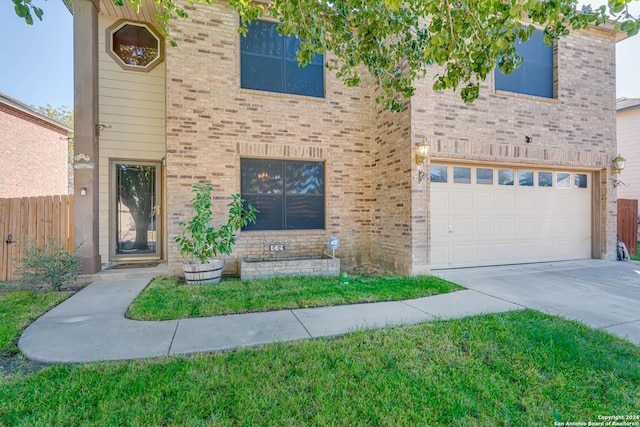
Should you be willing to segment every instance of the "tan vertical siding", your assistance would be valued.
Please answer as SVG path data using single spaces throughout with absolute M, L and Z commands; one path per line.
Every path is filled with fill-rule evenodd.
M 620 174 L 619 179 L 627 185 L 622 185 L 617 188 L 617 194 L 618 198 L 633 199 L 640 200 L 640 107 L 623 111 L 617 113 L 617 140 L 618 152 L 627 159 L 624 171 Z
M 100 42 L 99 46 L 100 104 L 100 124 L 108 127 L 100 131 L 100 251 L 102 262 L 109 262 L 109 218 L 110 159 L 136 159 L 142 161 L 160 161 L 166 152 L 165 135 L 165 66 L 164 62 L 148 72 L 123 70 L 105 51 L 106 29 L 117 21 L 115 18 L 100 16 L 99 24 Z

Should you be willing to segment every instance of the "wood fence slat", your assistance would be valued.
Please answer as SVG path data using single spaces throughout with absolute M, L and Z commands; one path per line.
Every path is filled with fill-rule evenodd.
M 15 198 L 10 200 L 9 229 L 9 233 L 11 233 L 12 237 L 11 239 L 13 243 L 7 244 L 9 254 L 8 255 L 8 277 L 13 278 L 15 274 L 15 270 L 18 266 L 17 258 L 18 260 L 20 257 L 20 248 L 23 243 L 22 241 L 23 237 L 21 233 L 22 230 L 20 224 L 20 214 L 21 198 Z
M 45 236 L 53 236 L 53 205 L 51 196 L 45 196 Z
M 624 242 L 628 250 L 631 255 L 637 255 L 638 236 L 637 238 L 638 224 L 637 225 L 638 216 L 638 200 L 632 199 L 618 199 L 617 218 L 617 230 L 620 241 Z
M 37 227 L 38 223 L 37 208 L 37 197 L 29 197 L 29 238 L 33 243 L 37 243 Z
M 45 243 L 51 238 L 56 238 L 71 252 L 74 247 L 73 224 L 73 195 L 63 195 L 61 196 L 48 196 L 8 199 L 0 199 L 0 253 L 0 281 L 14 280 L 18 278 L 15 271 L 29 243 L 44 248 Z M 11 239 L 14 243 L 7 244 L 6 240 L 11 232 Z
M 37 202 L 37 232 L 35 242 L 39 247 L 44 247 L 45 237 L 45 201 L 44 197 L 38 197 Z
M 74 199 L 74 195 L 68 195 L 68 208 L 67 212 L 68 222 L 68 250 L 75 250 L 75 242 L 74 219 L 74 205 L 75 201 Z
M 60 242 L 61 240 L 61 226 L 60 222 L 61 210 L 60 196 L 52 196 L 52 231 L 51 235 Z
M 0 199 L 0 234 L 1 232 L 0 240 L 0 281 L 4 281 L 8 280 L 8 273 L 7 269 L 8 265 L 8 250 L 6 241 L 8 233 L 8 223 L 9 203 L 8 199 Z

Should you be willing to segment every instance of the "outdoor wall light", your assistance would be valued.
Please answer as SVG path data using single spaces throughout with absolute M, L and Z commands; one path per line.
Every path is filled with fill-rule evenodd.
M 82 196 L 86 196 L 87 194 L 87 189 L 86 187 L 82 187 L 80 190 L 80 195 Z
M 611 168 L 612 170 L 612 174 L 614 175 L 618 175 L 623 171 L 625 167 L 626 159 L 619 154 L 618 155 L 618 156 L 612 160 Z
M 613 181 L 613 187 L 617 187 L 621 185 L 626 185 L 616 177 L 624 170 L 626 159 L 619 154 L 618 156 L 612 160 L 611 165 L 611 171 L 614 176 Z
M 424 139 L 416 146 L 417 151 L 416 154 L 416 163 L 421 166 L 427 159 L 430 146 L 426 140 L 426 138 L 422 138 Z M 418 168 L 418 182 L 421 183 L 426 177 L 426 173 Z
M 421 142 L 416 146 L 417 150 L 416 157 L 416 163 L 421 166 L 428 157 L 428 154 L 430 146 L 426 140 L 426 138 L 423 138 L 422 142 Z

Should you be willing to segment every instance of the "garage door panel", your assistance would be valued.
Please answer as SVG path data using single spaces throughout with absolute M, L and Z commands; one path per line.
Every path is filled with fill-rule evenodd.
M 433 215 L 434 212 L 442 216 L 446 216 L 449 211 L 449 194 L 441 189 L 437 189 L 440 191 L 436 191 L 436 187 L 432 187 L 432 190 L 430 196 L 431 202 L 431 206 L 437 207 L 437 209 L 431 209 Z
M 553 187 L 540 187 L 538 177 L 540 172 L 533 168 L 535 177 L 533 186 L 519 186 L 517 180 L 514 186 L 498 185 L 497 181 L 476 183 L 476 167 L 471 167 L 472 183 L 431 184 L 431 216 L 432 268 L 508 264 L 512 263 L 591 258 L 592 205 L 590 188 L 575 188 L 573 179 L 569 188 L 557 188 L 556 173 L 574 176 L 572 171 L 553 170 Z M 484 169 L 493 169 L 495 181 L 499 167 L 479 166 Z M 589 187 L 593 177 L 588 174 Z M 520 169 L 515 169 L 516 177 Z
M 536 241 L 535 243 L 536 247 L 535 252 L 535 260 L 550 260 L 554 259 L 554 244 L 553 240 L 547 240 L 545 241 Z
M 494 243 L 479 243 L 474 245 L 474 259 L 476 262 L 481 264 L 493 261 L 495 258 Z
M 584 236 L 590 234 L 591 228 L 591 217 L 582 216 L 580 217 L 575 217 L 572 222 L 572 234 L 575 236 Z
M 494 212 L 499 215 L 511 215 L 515 214 L 515 194 L 513 194 L 502 192 L 498 192 L 495 197 L 495 208 Z
M 569 190 L 557 190 L 562 192 L 555 199 L 555 205 L 554 214 L 561 217 L 565 216 L 572 211 L 573 199 L 568 192 Z
M 496 242 L 494 249 L 496 258 L 502 260 L 506 263 L 513 262 L 517 260 L 516 255 L 514 248 L 513 242 L 508 242 L 500 243 L 502 242 Z
M 556 236 L 561 237 L 571 237 L 573 234 L 572 230 L 572 226 L 573 218 L 556 218 L 554 224 L 555 224 L 554 228 L 554 232 Z
M 468 212 L 472 210 L 473 204 L 473 196 L 472 192 L 468 191 L 457 191 L 451 193 L 451 209 L 457 212 L 464 211 Z
M 432 242 L 440 242 L 447 239 L 448 237 L 449 222 L 448 219 L 433 219 L 431 223 L 432 224 L 431 229 Z
M 495 218 L 495 234 L 497 239 L 511 239 L 514 237 L 516 229 L 516 222 L 514 218 L 509 217 L 507 218 Z
M 478 218 L 474 220 L 474 241 L 486 241 L 491 238 L 495 235 L 494 226 L 494 218 Z
M 537 217 L 536 220 L 536 235 L 541 239 L 548 238 L 553 236 L 555 232 L 555 227 L 553 221 L 551 217 Z
M 455 218 L 451 220 L 450 237 L 453 238 L 457 238 L 468 239 L 469 236 L 473 235 L 473 218 L 469 217 L 470 218 Z
M 441 266 L 449 266 L 449 244 L 437 244 L 431 246 L 431 264 Z
M 571 240 L 558 240 L 555 244 L 555 259 L 562 260 L 574 259 L 574 252 L 576 248 L 575 241 Z
M 516 223 L 516 231 L 518 238 L 535 238 L 536 234 L 536 218 L 517 218 Z
M 495 199 L 494 194 L 487 192 L 480 192 L 478 193 L 474 193 L 474 202 L 473 211 L 476 216 L 493 216 L 494 212 L 495 204 Z
M 523 242 L 521 241 L 515 243 L 516 257 L 523 262 L 527 262 L 530 261 L 535 260 L 536 256 L 536 250 L 535 243 L 531 241 L 527 241 Z
M 536 200 L 535 193 L 531 191 L 526 191 L 532 189 L 521 189 L 522 192 L 516 194 L 516 212 L 525 212 L 535 210 L 536 206 Z
M 451 254 L 452 261 L 454 265 L 473 265 L 473 246 L 469 244 L 457 244 L 453 245 L 452 244 L 453 250 Z

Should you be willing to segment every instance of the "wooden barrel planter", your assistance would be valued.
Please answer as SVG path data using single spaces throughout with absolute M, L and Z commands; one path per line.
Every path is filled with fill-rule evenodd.
M 221 260 L 209 260 L 202 263 L 199 261 L 184 262 L 183 269 L 186 280 L 188 284 L 218 284 L 220 281 L 224 262 Z

